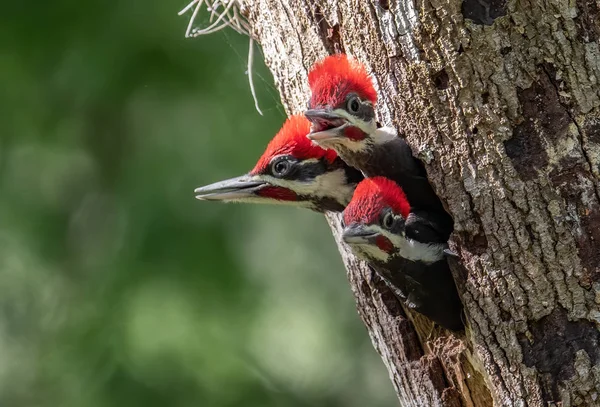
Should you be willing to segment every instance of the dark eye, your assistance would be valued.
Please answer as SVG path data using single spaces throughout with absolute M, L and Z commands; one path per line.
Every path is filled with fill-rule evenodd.
M 360 102 L 358 98 L 359 97 L 353 97 L 349 99 L 347 103 L 347 110 L 351 113 L 358 113 L 360 109 Z
M 395 218 L 392 212 L 387 212 L 384 216 L 382 220 L 382 225 L 384 228 L 389 230 L 394 226 Z
M 277 160 L 273 162 L 271 166 L 271 170 L 274 176 L 278 177 L 282 177 L 286 175 L 290 170 L 292 166 L 291 162 L 284 158 Z

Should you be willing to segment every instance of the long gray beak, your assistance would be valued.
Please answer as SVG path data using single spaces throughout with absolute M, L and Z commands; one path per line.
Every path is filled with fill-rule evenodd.
M 341 137 L 344 135 L 343 130 L 348 124 L 347 120 L 342 116 L 339 115 L 328 109 L 312 109 L 304 112 L 305 117 L 312 123 L 311 133 L 306 136 L 311 140 L 318 142 L 329 139 Z
M 195 188 L 196 198 L 200 200 L 223 201 L 228 201 L 241 200 L 256 197 L 255 193 L 264 187 L 268 185 L 266 182 L 249 175 L 245 175 L 214 183 L 206 186 Z
M 352 224 L 343 230 L 342 238 L 345 243 L 350 244 L 376 244 L 376 241 L 380 234 L 371 230 L 367 229 L 367 227 L 363 225 L 357 224 Z

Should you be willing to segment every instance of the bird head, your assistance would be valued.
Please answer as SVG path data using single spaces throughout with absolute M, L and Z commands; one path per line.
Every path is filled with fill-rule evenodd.
M 377 128 L 374 109 L 377 98 L 377 94 L 372 82 L 363 65 L 357 61 L 349 58 L 344 54 L 338 54 L 327 57 L 315 65 L 309 73 L 308 77 L 311 94 L 309 109 L 304 114 L 312 123 L 311 132 L 308 136 L 312 141 L 324 148 L 345 149 L 352 151 L 359 151 L 368 150 L 373 143 L 372 136 Z
M 231 202 L 268 203 L 281 203 L 304 207 L 318 211 L 341 211 L 350 200 L 355 186 L 363 177 L 358 171 L 346 165 L 333 150 L 326 150 L 311 143 L 306 136 L 310 130 L 310 123 L 304 116 L 296 115 L 290 117 L 271 141 L 253 169 L 248 174 L 195 189 L 196 199 Z
M 407 240 L 404 234 L 406 220 L 410 212 L 410 205 L 402 189 L 394 182 L 384 177 L 374 177 L 365 179 L 359 183 L 350 202 L 343 213 L 344 227 L 342 237 L 356 255 L 364 260 L 387 263 L 391 257 L 401 252 L 407 244 Z

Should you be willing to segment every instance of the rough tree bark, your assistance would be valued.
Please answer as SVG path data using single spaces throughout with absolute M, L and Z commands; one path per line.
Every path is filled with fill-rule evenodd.
M 592 0 L 282 0 L 241 0 L 242 7 L 262 48 L 288 113 L 303 111 L 308 97 L 307 70 L 315 61 L 330 53 L 345 52 L 363 61 L 373 73 L 380 95 L 379 122 L 392 123 L 404 132 L 415 153 L 426 163 L 430 180 L 456 222 L 451 245 L 461 256 L 452 269 L 465 307 L 469 327 L 464 337 L 433 328 L 426 320 L 405 311 L 381 282 L 367 271 L 339 241 L 339 215 L 327 215 L 345 262 L 360 314 L 389 371 L 402 406 L 600 406 L 600 183 L 600 48 L 600 2 Z

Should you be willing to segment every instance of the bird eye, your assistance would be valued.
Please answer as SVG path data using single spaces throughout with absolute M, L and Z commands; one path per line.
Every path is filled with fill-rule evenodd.
M 277 160 L 272 163 L 271 168 L 273 175 L 277 177 L 282 177 L 286 175 L 290 170 L 292 166 L 290 162 L 287 159 L 284 158 Z
M 347 108 L 350 113 L 358 113 L 360 109 L 360 100 L 357 98 L 359 97 L 353 97 L 347 101 Z
M 384 216 L 382 220 L 382 226 L 386 229 L 390 230 L 394 226 L 395 218 L 392 212 L 387 212 Z

